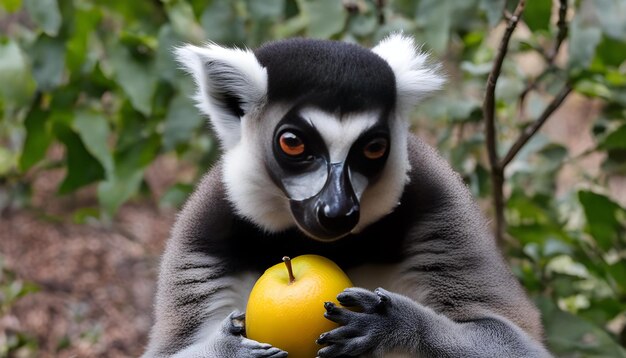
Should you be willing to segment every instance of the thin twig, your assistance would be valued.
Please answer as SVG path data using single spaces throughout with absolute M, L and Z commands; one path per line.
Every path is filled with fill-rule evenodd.
M 504 196 L 503 192 L 504 180 L 504 168 L 500 166 L 497 151 L 497 145 L 495 121 L 495 90 L 498 78 L 501 72 L 503 62 L 507 52 L 510 39 L 524 10 L 525 0 L 520 0 L 517 5 L 512 15 L 505 14 L 507 21 L 507 27 L 499 46 L 492 69 L 488 77 L 485 98 L 483 104 L 483 112 L 485 121 L 486 139 L 486 143 L 491 170 L 492 192 L 494 203 L 494 207 L 496 218 L 496 230 L 495 234 L 497 242 L 501 243 L 503 241 L 505 229 L 504 206 Z
M 506 167 L 524 145 L 542 126 L 552 114 L 562 103 L 572 90 L 571 84 L 567 83 L 564 86 L 544 110 L 542 114 L 529 126 L 523 131 L 508 151 L 503 160 L 499 163 L 499 167 L 502 168 Z
M 524 118 L 523 117 L 525 99 L 530 92 L 531 91 L 536 89 L 539 82 L 541 82 L 546 76 L 554 71 L 556 67 L 552 64 L 549 64 L 539 75 L 527 82 L 526 86 L 519 96 L 519 100 L 518 102 L 520 117 Z
M 566 20 L 567 13 L 568 9 L 568 0 L 559 0 L 559 11 L 557 24 L 558 30 L 557 36 L 553 47 L 551 51 L 547 57 L 547 61 L 551 64 L 553 64 L 563 42 L 566 38 L 568 34 L 568 24 Z
M 508 50 L 508 45 L 512 34 L 519 20 L 525 5 L 525 0 L 520 0 L 514 12 L 510 17 L 506 30 L 500 43 L 496 57 L 491 71 L 488 77 L 485 97 L 483 105 L 483 109 L 486 125 L 486 138 L 490 164 L 494 170 L 497 165 L 498 161 L 496 146 L 495 111 L 495 90 L 498 78 L 500 74 L 504 59 Z

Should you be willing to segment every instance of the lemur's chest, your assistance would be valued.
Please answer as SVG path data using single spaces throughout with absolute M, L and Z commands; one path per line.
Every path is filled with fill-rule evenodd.
M 355 267 L 347 271 L 347 274 L 353 283 L 355 287 L 360 287 L 372 290 L 381 287 L 389 291 L 395 292 L 406 296 L 418 302 L 423 302 L 427 293 L 423 286 L 415 278 L 403 273 L 402 263 L 396 264 L 366 264 Z
M 333 261 L 346 271 L 366 267 L 371 264 L 380 267 L 400 262 L 404 259 L 402 250 L 405 233 L 399 231 L 397 225 L 384 225 L 390 229 L 384 230 L 377 225 L 373 228 L 357 235 L 350 235 L 332 242 L 322 242 L 308 237 L 295 229 L 273 234 L 259 232 L 257 228 L 251 227 L 246 223 L 238 222 L 233 236 L 228 240 L 229 252 L 235 262 L 242 263 L 250 269 L 263 271 L 269 267 L 279 262 L 283 256 L 289 256 L 293 258 L 300 255 L 313 254 L 323 256 Z
M 393 290 L 394 282 L 398 281 L 399 269 L 399 265 L 393 264 L 364 264 L 366 265 L 361 265 L 348 270 L 347 274 L 355 286 L 373 290 L 379 287 L 382 287 L 389 290 Z

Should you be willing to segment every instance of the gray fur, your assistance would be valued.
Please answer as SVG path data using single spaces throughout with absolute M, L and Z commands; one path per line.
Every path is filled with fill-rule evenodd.
M 246 338 L 242 327 L 247 297 L 253 284 L 265 269 L 285 255 L 315 253 L 329 257 L 348 272 L 376 272 L 382 275 L 363 275 L 368 281 L 355 280 L 356 284 L 377 289 L 349 288 L 337 297 L 342 304 L 360 308 L 355 311 L 327 304 L 327 318 L 341 325 L 320 337 L 320 357 L 358 356 L 463 357 L 551 357 L 542 344 L 543 334 L 539 315 L 501 256 L 486 221 L 461 179 L 433 149 L 406 131 L 393 131 L 392 143 L 402 143 L 405 148 L 395 148 L 390 155 L 404 157 L 408 165 L 397 165 L 402 181 L 386 181 L 381 177 L 376 183 L 404 186 L 389 188 L 391 193 L 398 193 L 386 211 L 376 211 L 377 220 L 336 241 L 324 242 L 313 240 L 288 223 L 279 230 L 269 230 L 257 216 L 241 216 L 242 196 L 234 197 L 223 176 L 237 151 L 239 161 L 270 160 L 262 144 L 272 131 L 262 125 L 275 125 L 278 119 L 262 117 L 273 110 L 256 109 L 242 115 L 242 140 L 252 143 L 249 152 L 240 148 L 244 143 L 237 144 L 201 181 L 181 212 L 162 259 L 155 310 L 155 322 L 145 357 L 284 357 L 287 352 Z M 272 183 L 264 165 L 256 165 L 254 175 L 261 184 L 257 190 L 279 197 L 281 191 L 268 186 Z M 384 192 L 380 188 L 364 193 L 361 204 L 373 206 Z M 288 206 L 277 204 L 276 212 L 288 216 Z M 399 101 L 406 101 L 407 95 L 399 86 Z M 390 122 L 404 119 L 390 113 Z M 393 128 L 407 128 L 396 123 Z

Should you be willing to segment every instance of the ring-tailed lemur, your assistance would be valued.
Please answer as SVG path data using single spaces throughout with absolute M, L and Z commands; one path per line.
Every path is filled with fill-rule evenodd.
M 155 322 L 145 357 L 285 357 L 288 352 L 244 337 L 243 312 L 250 289 L 261 273 L 284 255 L 317 254 L 330 258 L 345 270 L 358 288 L 349 288 L 338 296 L 340 304 L 361 308 L 353 311 L 326 303 L 326 317 L 340 326 L 319 336 L 319 357 L 405 355 L 414 357 L 550 357 L 543 345 L 539 315 L 501 257 L 488 225 L 459 176 L 433 149 L 408 132 L 408 115 L 417 101 L 443 85 L 443 78 L 409 37 L 399 34 L 388 37 L 371 50 L 352 44 L 333 41 L 293 39 L 269 43 L 254 51 L 225 48 L 214 44 L 177 48 L 178 60 L 193 77 L 199 89 L 195 98 L 201 112 L 208 115 L 224 150 L 221 160 L 206 174 L 178 217 L 162 259 L 156 301 Z

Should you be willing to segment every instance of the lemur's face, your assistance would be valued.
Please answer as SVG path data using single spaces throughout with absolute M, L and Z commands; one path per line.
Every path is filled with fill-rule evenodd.
M 237 214 L 270 233 L 297 227 L 315 240 L 331 241 L 361 230 L 385 216 L 397 206 L 406 183 L 409 166 L 407 158 L 408 113 L 419 98 L 440 87 L 443 80 L 434 70 L 426 65 L 426 55 L 418 52 L 411 38 L 393 34 L 371 50 L 352 44 L 330 41 L 295 39 L 272 42 L 254 51 L 224 48 L 214 44 L 203 47 L 185 46 L 177 50 L 178 59 L 193 76 L 198 88 L 195 98 L 201 111 L 208 116 L 224 150 L 223 177 L 227 197 Z
M 334 240 L 351 232 L 359 224 L 361 209 L 361 199 L 366 189 L 380 177 L 390 152 L 391 137 L 386 114 L 378 111 L 344 114 L 326 112 L 316 108 L 307 106 L 290 109 L 276 126 L 267 147 L 266 168 L 273 181 L 288 198 L 291 214 L 299 228 L 310 236 L 319 240 Z

